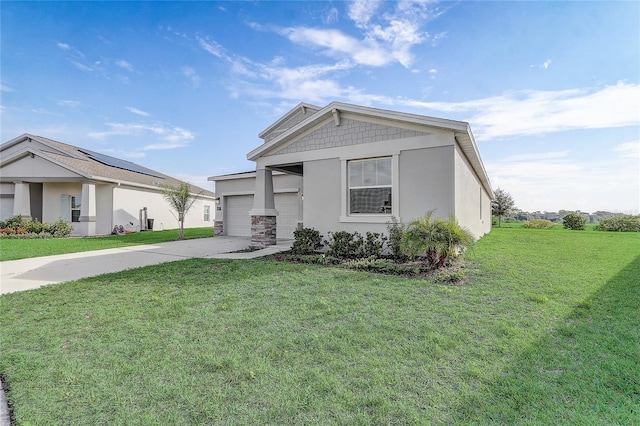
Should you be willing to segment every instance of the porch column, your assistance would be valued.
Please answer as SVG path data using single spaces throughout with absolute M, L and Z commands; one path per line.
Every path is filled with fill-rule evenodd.
M 80 231 L 80 235 L 85 236 L 96 236 L 96 204 L 95 185 L 91 184 L 83 183 L 82 188 L 82 195 L 78 230 Z
M 250 211 L 251 221 L 251 246 L 264 247 L 276 244 L 276 216 L 279 214 L 275 208 L 272 173 L 270 169 L 256 169 L 256 178 L 253 209 Z
M 29 183 L 25 183 L 21 181 L 14 181 L 14 193 L 13 216 L 19 216 L 26 220 L 31 220 L 31 213 L 30 192 Z

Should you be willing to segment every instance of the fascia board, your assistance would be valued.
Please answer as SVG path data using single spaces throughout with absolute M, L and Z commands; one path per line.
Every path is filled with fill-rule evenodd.
M 256 178 L 256 174 L 255 170 L 250 172 L 245 172 L 232 174 L 212 176 L 207 178 L 208 181 L 223 181 L 230 180 Z M 276 176 L 279 175 L 284 175 L 288 173 L 277 171 L 272 171 L 272 175 Z
M 13 146 L 23 142 L 30 139 L 38 142 L 46 146 L 55 152 L 78 159 L 83 159 L 84 157 L 70 152 L 61 150 L 57 147 L 51 144 L 46 140 L 36 135 L 34 135 L 27 133 L 23 134 L 1 145 L 0 146 L 0 152 Z
M 280 118 L 263 131 L 259 133 L 258 137 L 262 138 L 265 136 L 279 125 L 287 120 L 293 116 L 299 109 L 303 107 L 313 109 L 317 111 L 322 108 L 311 104 L 301 102 Z
M 456 140 L 460 147 L 472 166 L 475 172 L 480 179 L 485 189 L 488 193 L 491 199 L 493 199 L 494 195 L 489 178 L 481 158 L 473 135 L 469 127 L 466 132 L 455 132 Z

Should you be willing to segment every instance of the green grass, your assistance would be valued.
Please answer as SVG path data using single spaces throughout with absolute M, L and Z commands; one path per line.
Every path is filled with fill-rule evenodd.
M 23 239 L 10 239 L 4 238 L 0 239 L 0 261 L 13 260 L 52 255 L 80 252 L 130 246 L 146 244 L 154 244 L 177 240 L 179 235 L 179 229 L 135 233 L 119 236 L 113 236 L 78 238 Z M 185 229 L 185 239 L 210 237 L 214 234 L 211 226 L 210 227 L 196 228 Z
M 9 394 L 17 424 L 558 424 L 640 424 L 640 311 L 640 235 L 633 233 L 578 232 L 503 228 L 482 237 L 470 255 L 467 286 L 452 286 L 313 265 L 288 264 L 267 260 L 187 260 L 5 295 L 0 298 L 0 369 L 11 389 Z

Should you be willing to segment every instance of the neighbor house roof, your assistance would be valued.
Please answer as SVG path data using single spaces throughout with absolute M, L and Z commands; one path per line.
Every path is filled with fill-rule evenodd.
M 23 149 L 2 157 L 0 162 L 0 166 L 16 161 L 28 155 L 35 155 L 73 172 L 89 180 L 95 181 L 129 185 L 148 188 L 153 187 L 158 188 L 165 185 L 176 186 L 183 182 L 170 176 L 131 162 L 64 143 L 40 136 L 29 134 L 24 134 L 0 145 L 0 154 L 12 147 L 23 142 L 36 141 L 45 147 L 27 146 Z M 190 184 L 192 192 L 208 197 L 214 197 L 215 193 Z
M 357 114 L 362 116 L 420 125 L 453 131 L 456 140 L 488 194 L 493 198 L 493 193 L 490 182 L 477 148 L 469 123 L 465 122 L 387 110 L 338 102 L 333 102 L 319 110 L 315 111 L 306 118 L 247 154 L 249 160 L 255 161 L 264 154 L 274 151 L 293 138 L 301 134 L 314 125 L 333 116 L 335 119 L 342 112 Z M 260 134 L 261 137 L 296 111 L 302 106 L 308 104 L 300 104 L 294 108 L 286 115 Z

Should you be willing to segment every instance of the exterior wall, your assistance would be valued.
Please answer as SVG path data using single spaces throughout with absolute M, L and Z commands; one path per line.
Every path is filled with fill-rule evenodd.
M 216 181 L 216 195 L 220 197 L 220 203 L 212 208 L 212 213 L 215 209 L 215 222 L 223 222 L 223 235 L 227 235 L 227 231 L 224 225 L 226 219 L 227 197 L 242 195 L 254 195 L 256 179 L 251 175 L 239 175 L 238 179 L 222 180 Z M 303 178 L 299 176 L 274 172 L 273 175 L 273 185 L 277 200 L 277 195 L 286 192 L 301 192 L 303 185 Z M 300 200 L 299 209 L 299 218 L 302 219 L 302 200 Z M 249 212 L 250 208 L 247 212 L 247 222 L 250 226 Z M 246 231 L 250 234 L 250 228 Z
M 113 229 L 112 219 L 113 217 L 112 213 L 113 209 L 113 191 L 114 185 L 96 185 L 96 235 L 107 235 L 111 233 Z
M 113 188 L 113 226 L 121 225 L 128 229 L 136 230 L 140 229 L 140 210 L 147 206 L 147 217 L 154 220 L 154 230 L 175 229 L 180 228 L 176 212 L 172 210 L 160 192 L 122 186 Z M 212 213 L 209 221 L 204 221 L 204 204 L 211 206 L 211 212 L 215 209 L 215 202 L 211 199 L 198 198 L 185 217 L 185 228 L 213 226 L 214 218 Z
M 28 155 L 20 159 L 5 165 L 2 168 L 2 176 L 3 180 L 11 180 L 12 178 L 26 180 L 32 179 L 37 181 L 45 177 L 50 178 L 81 179 L 81 176 L 38 156 L 31 157 Z M 6 154 L 3 151 L 3 156 Z
M 453 145 L 434 147 L 435 148 L 409 150 L 401 152 L 399 162 L 400 220 L 405 223 L 422 216 L 430 210 L 434 210 L 434 217 L 445 217 L 454 212 L 455 207 L 454 203 Z
M 473 172 L 469 163 L 460 149 L 456 146 L 455 155 L 455 214 L 460 224 L 466 227 L 478 238 L 491 230 L 490 198 Z
M 303 227 L 314 228 L 322 233 L 326 237 L 328 231 L 346 230 L 351 229 L 340 224 L 341 208 L 341 164 L 338 158 L 304 162 L 304 183 L 303 192 L 304 196 L 303 207 Z

